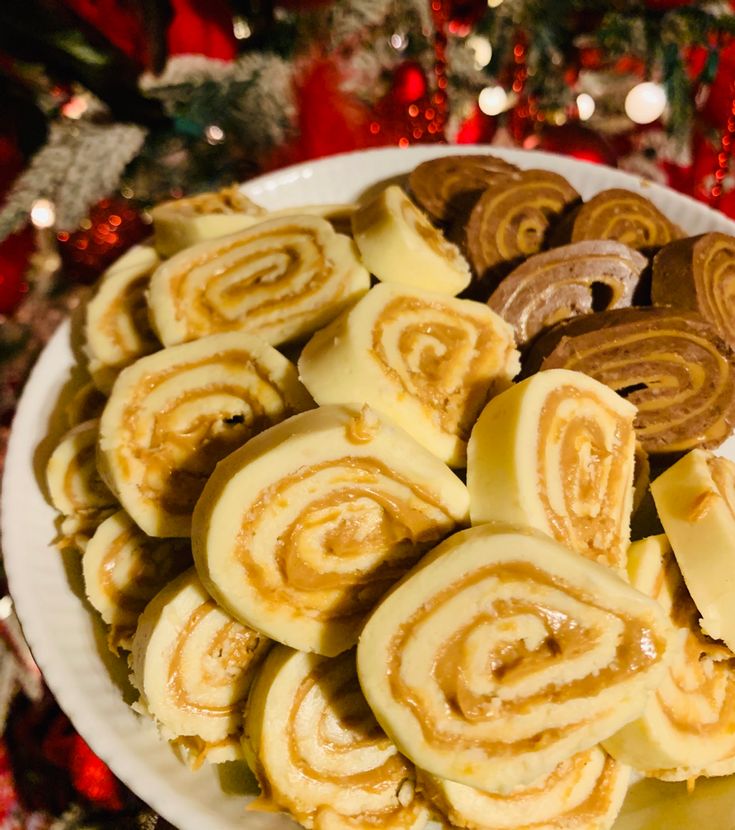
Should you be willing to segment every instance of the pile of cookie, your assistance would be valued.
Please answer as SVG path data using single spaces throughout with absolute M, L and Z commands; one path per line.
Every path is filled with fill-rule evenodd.
M 156 721 L 162 735 L 191 766 L 245 758 L 262 789 L 250 809 L 283 810 L 307 828 L 422 828 L 430 818 L 476 830 L 534 826 L 611 828 L 633 772 L 669 781 L 735 773 L 735 464 L 713 454 L 735 423 L 735 239 L 717 232 L 689 238 L 640 193 L 609 189 L 584 202 L 563 177 L 545 170 L 521 170 L 499 158 L 469 155 L 431 159 L 360 205 L 305 206 L 269 214 L 234 189 L 154 208 L 154 240 L 131 250 L 106 272 L 86 310 L 85 347 L 90 382 L 72 400 L 69 429 L 48 461 L 48 485 L 65 544 L 79 547 L 87 596 L 109 629 L 110 648 L 128 651 L 137 710 Z

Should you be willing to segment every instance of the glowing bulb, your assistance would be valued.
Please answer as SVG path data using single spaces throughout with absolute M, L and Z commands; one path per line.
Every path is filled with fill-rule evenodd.
M 49 228 L 53 226 L 55 222 L 56 216 L 54 204 L 47 199 L 38 199 L 33 202 L 30 213 L 31 222 L 36 228 L 43 229 Z
M 399 52 L 404 50 L 407 46 L 408 40 L 407 36 L 403 33 L 399 32 L 394 32 L 390 37 L 390 44 L 392 48 Z
M 487 4 L 489 8 L 496 8 L 502 4 L 503 0 L 487 0 Z
M 472 35 L 466 40 L 467 46 L 473 51 L 476 66 L 478 69 L 483 68 L 489 64 L 491 60 L 493 52 L 492 46 L 490 42 L 487 38 L 477 35 Z
M 499 86 L 488 86 L 481 91 L 478 98 L 478 104 L 481 111 L 485 114 L 491 116 L 498 115 L 507 109 L 508 105 L 508 96 L 505 90 Z
M 594 114 L 596 106 L 595 102 L 592 96 L 586 93 L 582 93 L 577 96 L 576 101 L 579 119 L 582 121 L 586 121 Z
M 630 90 L 625 100 L 625 111 L 629 118 L 637 124 L 648 124 L 659 118 L 664 112 L 667 102 L 665 90 L 661 85 L 653 82 L 645 82 L 637 85 Z
M 205 132 L 205 138 L 209 144 L 214 145 L 221 143 L 224 139 L 224 132 L 220 126 L 213 124 L 206 127 Z
M 233 18 L 233 33 L 235 38 L 239 40 L 246 40 L 252 36 L 252 29 L 247 19 L 241 16 L 237 16 Z

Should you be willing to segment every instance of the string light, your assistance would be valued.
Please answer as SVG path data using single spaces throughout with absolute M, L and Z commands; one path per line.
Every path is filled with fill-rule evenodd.
M 478 104 L 481 111 L 485 114 L 491 116 L 498 115 L 503 112 L 508 108 L 508 93 L 500 86 L 488 86 L 481 91 L 478 98 Z
M 56 214 L 54 205 L 49 199 L 38 199 L 33 202 L 30 213 L 31 222 L 37 229 L 45 229 L 50 228 L 54 225 L 56 218 Z
M 252 29 L 247 19 L 241 16 L 235 16 L 233 19 L 233 31 L 234 37 L 238 40 L 244 40 L 249 39 L 252 35 Z
M 576 101 L 578 116 L 580 121 L 586 121 L 590 119 L 594 113 L 596 108 L 595 100 L 587 93 L 582 93 L 577 96 Z
M 408 39 L 406 34 L 401 32 L 394 32 L 390 37 L 389 41 L 392 48 L 398 52 L 401 52 L 405 50 L 408 44 Z
M 659 84 L 652 82 L 643 82 L 633 87 L 625 98 L 625 112 L 634 123 L 641 124 L 648 124 L 658 119 L 663 113 L 666 107 L 667 99 L 664 88 Z
M 215 124 L 213 124 L 206 127 L 205 132 L 205 138 L 209 144 L 214 145 L 221 143 L 224 139 L 225 134 L 221 127 Z
M 487 66 L 491 61 L 493 52 L 492 45 L 487 38 L 479 35 L 472 35 L 466 39 L 466 43 L 469 48 L 474 54 L 475 65 L 477 69 L 481 69 Z

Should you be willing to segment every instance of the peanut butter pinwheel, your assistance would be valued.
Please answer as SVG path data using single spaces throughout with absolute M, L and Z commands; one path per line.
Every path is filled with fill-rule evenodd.
M 445 239 L 443 235 L 409 199 L 398 186 L 393 185 L 385 189 L 370 202 L 355 212 L 352 219 L 353 235 L 364 263 L 379 280 L 454 295 L 466 288 L 472 278 L 468 264 L 456 246 Z
M 103 521 L 87 544 L 82 557 L 83 574 L 86 594 L 91 604 L 101 615 L 103 620 L 110 628 L 108 642 L 113 651 L 120 647 L 129 649 L 138 619 L 148 602 L 176 576 L 192 565 L 191 549 L 188 540 L 172 539 L 163 540 L 146 536 L 124 511 L 118 511 Z
M 210 598 L 192 568 L 175 579 L 152 599 L 141 616 L 132 644 L 131 679 L 140 693 L 137 708 L 151 715 L 156 721 L 164 737 L 172 741 L 194 768 L 206 760 L 215 763 L 241 757 L 242 715 L 246 697 L 256 671 L 271 644 L 264 636 L 233 619 Z
M 473 423 L 489 396 L 506 387 L 518 370 L 519 360 L 509 325 L 485 305 L 403 286 L 376 285 L 361 301 L 312 338 L 302 352 L 298 365 L 301 379 L 319 404 L 366 402 L 405 428 L 413 437 L 451 466 L 465 466 L 466 444 Z
M 267 211 L 247 198 L 236 184 L 218 191 L 202 193 L 192 196 L 164 202 L 154 207 L 151 212 L 154 230 L 155 247 L 163 257 L 169 257 L 186 248 L 205 240 L 219 237 L 239 231 L 260 221 Z
M 527 257 L 541 251 L 549 226 L 571 205 L 579 200 L 579 194 L 561 175 L 541 170 L 527 170 L 511 179 L 499 182 L 486 190 L 473 208 L 465 233 L 465 245 L 467 256 L 479 283 L 475 290 L 484 293 L 483 300 L 487 297 L 505 274 Z
M 470 511 L 473 524 L 495 520 L 507 521 L 540 529 L 577 553 L 624 572 L 632 506 L 636 438 L 633 426 L 636 408 L 601 383 L 581 373 L 558 369 L 539 373 L 507 390 L 488 403 L 473 429 L 468 448 L 467 484 L 470 495 Z
M 730 433 L 735 423 L 735 354 L 699 314 L 668 309 L 620 309 L 579 317 L 554 329 L 535 344 L 525 370 L 529 371 L 542 353 L 547 355 L 540 364 L 542 369 L 565 368 L 583 372 L 609 386 L 637 407 L 636 434 L 645 450 L 649 455 L 679 453 L 697 447 L 717 447 Z
M 647 259 L 636 251 L 616 241 L 588 241 L 556 248 L 530 257 L 504 279 L 488 300 L 488 305 L 513 326 L 518 347 L 522 348 L 537 335 L 552 325 L 568 318 L 595 311 L 632 306 Z
M 198 244 L 175 255 L 155 271 L 150 283 L 149 304 L 154 328 L 164 345 L 171 345 L 221 332 L 239 330 L 254 334 L 275 345 L 310 334 L 328 322 L 370 288 L 369 274 L 359 261 L 353 241 L 335 232 L 331 224 L 322 218 L 305 214 L 266 220 L 236 234 Z
M 380 728 L 361 693 L 357 678 L 353 651 L 332 659 L 295 651 L 278 645 L 269 654 L 254 684 L 249 700 L 245 723 L 245 755 L 260 783 L 262 794 L 248 809 L 284 810 L 308 830 L 372 830 L 377 827 L 395 830 L 420 830 L 428 820 L 428 808 L 416 793 L 414 766 L 402 756 Z
M 630 549 L 628 566 L 631 585 L 657 600 L 665 609 L 676 631 L 672 641 L 670 664 L 662 682 L 648 700 L 642 716 L 605 741 L 605 748 L 615 757 L 647 775 L 672 780 L 685 780 L 718 772 L 717 767 L 727 761 L 735 771 L 735 674 L 732 651 L 702 635 L 699 623 L 699 613 L 689 594 L 672 551 L 665 536 L 656 536 L 634 543 Z
M 119 371 L 140 357 L 161 348 L 150 326 L 146 296 L 151 274 L 161 262 L 153 248 L 139 244 L 129 251 L 103 275 L 94 296 L 86 307 L 85 336 L 85 350 L 89 359 L 89 371 L 97 387 L 105 392 L 109 391 Z
M 650 486 L 661 522 L 673 549 L 687 587 L 699 611 L 703 630 L 711 637 L 723 640 L 731 650 L 735 650 L 735 507 L 735 462 L 701 450 L 693 450 L 657 478 Z
M 409 174 L 408 185 L 411 194 L 420 207 L 439 223 L 449 223 L 458 219 L 466 219 L 475 203 L 486 189 L 509 177 L 514 177 L 521 172 L 516 166 L 498 157 L 487 155 L 454 155 L 429 160 L 420 164 Z
M 429 554 L 375 609 L 359 638 L 357 663 L 361 687 L 381 726 L 410 760 L 434 775 L 488 791 L 507 794 L 516 787 L 529 785 L 575 753 L 587 750 L 642 713 L 648 692 L 659 684 L 664 673 L 669 626 L 662 608 L 606 568 L 572 552 L 541 532 L 507 525 L 487 524 L 454 534 Z
M 571 234 L 571 242 L 579 242 L 585 240 L 616 240 L 636 250 L 652 252 L 683 235 L 682 231 L 673 223 L 647 198 L 635 192 L 618 188 L 602 191 L 579 207 L 574 216 Z
M 193 514 L 192 541 L 196 566 L 207 589 L 231 613 L 279 642 L 304 650 L 332 656 L 354 645 L 364 619 L 383 594 L 434 544 L 467 520 L 468 496 L 464 484 L 442 463 L 405 433 L 366 408 L 331 406 L 304 413 L 262 433 L 219 464 L 209 480 Z
M 192 509 L 214 465 L 260 430 L 314 404 L 299 383 L 293 365 L 277 351 L 254 336 L 232 332 L 165 349 L 141 359 L 120 373 L 101 418 L 98 462 L 106 480 L 130 516 L 149 536 L 188 536 Z
M 615 761 L 597 746 L 561 762 L 551 773 L 530 784 L 505 795 L 489 793 L 418 771 L 419 790 L 453 826 L 470 830 L 580 830 L 610 830 L 622 806 L 630 777 L 630 767 Z
M 709 233 L 700 236 L 674 241 L 663 248 L 654 259 L 651 291 L 653 304 L 697 311 L 713 326 L 723 340 L 735 349 L 735 237 L 720 233 Z

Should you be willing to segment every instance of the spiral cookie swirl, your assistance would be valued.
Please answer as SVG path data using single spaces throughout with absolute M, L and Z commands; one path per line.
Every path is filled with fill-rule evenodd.
M 487 297 L 503 275 L 525 258 L 540 251 L 550 224 L 569 206 L 579 200 L 579 195 L 565 179 L 557 174 L 540 170 L 528 170 L 507 181 L 501 182 L 486 190 L 472 210 L 466 230 L 466 254 L 477 278 L 486 289 L 483 299 Z
M 101 523 L 87 545 L 82 558 L 82 564 L 86 595 L 93 606 L 111 628 L 108 641 L 113 650 L 122 647 L 128 649 L 140 615 L 149 601 L 176 576 L 192 565 L 190 543 L 185 540 L 161 540 L 146 536 L 124 511 L 118 511 Z
M 119 371 L 139 358 L 160 348 L 160 344 L 153 333 L 149 324 L 146 294 L 151 275 L 160 262 L 153 248 L 141 245 L 131 249 L 103 276 L 94 296 L 87 306 L 85 329 L 86 342 L 85 349 L 89 359 L 88 369 L 98 388 L 105 392 L 109 391 Z
M 486 406 L 476 424 L 469 443 L 467 479 L 473 524 L 497 520 L 538 528 L 579 554 L 624 572 L 632 506 L 635 450 L 634 407 L 602 384 L 578 372 L 551 370 L 535 375 L 503 392 Z
M 230 333 L 167 349 L 141 359 L 120 374 L 100 420 L 99 460 L 103 474 L 127 512 L 149 536 L 189 536 L 192 509 L 215 464 L 259 431 L 313 404 L 296 377 L 295 368 L 278 352 L 250 334 Z
M 149 301 L 153 325 L 162 342 L 167 346 L 221 332 L 240 330 L 254 334 L 275 345 L 309 334 L 324 325 L 369 289 L 369 274 L 359 262 L 352 240 L 336 233 L 328 221 L 319 217 L 304 215 L 270 219 L 238 233 L 216 240 L 198 244 L 177 254 L 156 270 L 151 278 Z
M 628 586 L 609 569 L 573 553 L 539 532 L 493 523 L 457 533 L 436 548 L 374 611 L 359 638 L 358 671 L 362 689 L 379 722 L 405 755 L 432 774 L 485 790 L 502 793 L 531 783 L 574 754 L 590 748 L 642 713 L 647 691 L 657 686 L 665 670 L 668 624 L 658 604 Z
M 684 452 L 695 447 L 711 447 L 719 445 L 730 433 L 735 422 L 735 356 L 707 322 L 696 313 L 662 309 L 621 309 L 584 316 L 568 322 L 540 340 L 534 349 L 548 354 L 541 364 L 541 369 L 566 368 L 586 373 L 614 389 L 637 407 L 636 433 L 644 449 L 651 455 Z M 529 369 L 535 359 L 531 354 Z
M 299 359 L 300 378 L 319 404 L 366 402 L 405 428 L 413 437 L 451 466 L 464 466 L 470 429 L 488 397 L 507 386 L 519 367 L 510 326 L 483 304 L 401 286 L 376 285 L 361 301 L 310 340 Z
M 675 241 L 664 247 L 654 258 L 651 292 L 653 304 L 697 311 L 711 324 L 720 336 L 731 348 L 735 348 L 735 238 L 722 233 L 710 233 L 697 237 Z
M 649 776 L 664 777 L 668 780 L 684 780 L 709 773 L 716 765 L 728 760 L 735 768 L 735 675 L 732 652 L 702 635 L 699 626 L 699 614 L 685 585 L 675 558 L 665 536 L 656 536 L 635 543 L 630 547 L 629 566 L 631 585 L 655 599 L 663 606 L 676 630 L 670 665 L 662 683 L 649 698 L 643 715 L 605 742 L 606 749 L 615 757 Z
M 647 261 L 640 253 L 614 241 L 588 241 L 560 247 L 532 256 L 505 278 L 489 298 L 488 305 L 513 326 L 517 345 L 521 348 L 541 332 L 558 322 L 581 314 L 631 306 Z
M 230 757 L 238 756 L 244 703 L 255 673 L 271 644 L 264 636 L 233 619 L 217 605 L 204 590 L 192 568 L 178 577 L 152 599 L 141 616 L 133 641 L 131 658 L 132 680 L 141 695 L 140 707 L 152 715 L 167 739 L 188 738 L 192 740 L 179 742 L 190 748 L 199 747 L 201 761 L 212 752 L 221 756 L 226 749 Z
M 620 810 L 630 777 L 630 767 L 615 761 L 597 746 L 562 762 L 550 773 L 527 787 L 520 788 L 505 796 L 485 792 L 421 772 L 418 773 L 420 790 L 453 826 L 473 830 L 576 830 L 610 830 Z
M 571 237 L 571 242 L 579 242 L 585 240 L 616 240 L 636 250 L 647 251 L 655 250 L 682 236 L 681 230 L 675 225 L 649 200 L 640 194 L 623 189 L 616 188 L 603 191 L 582 205 L 575 214 Z
M 424 551 L 467 520 L 468 501 L 466 488 L 450 470 L 401 430 L 381 420 L 369 409 L 331 406 L 304 413 L 266 431 L 220 463 L 209 480 L 194 513 L 192 540 L 196 566 L 209 592 L 234 615 L 278 641 L 297 648 L 332 656 L 354 645 L 363 620 L 382 595 L 418 560 Z
M 281 809 L 309 830 L 364 830 L 377 827 L 407 830 L 418 830 L 426 824 L 428 811 L 423 801 L 416 795 L 414 766 L 401 756 L 379 727 L 359 688 L 352 651 L 331 659 L 278 646 L 269 655 L 253 686 L 245 721 L 245 754 L 261 786 L 262 794 L 249 808 Z
M 735 537 L 735 463 L 702 450 L 693 450 L 657 478 L 651 485 L 651 490 L 661 522 L 673 549 L 687 587 L 700 613 L 702 629 L 711 637 L 723 640 L 731 650 L 735 650 L 735 584 L 730 576 L 735 570 L 735 549 L 732 542 Z

